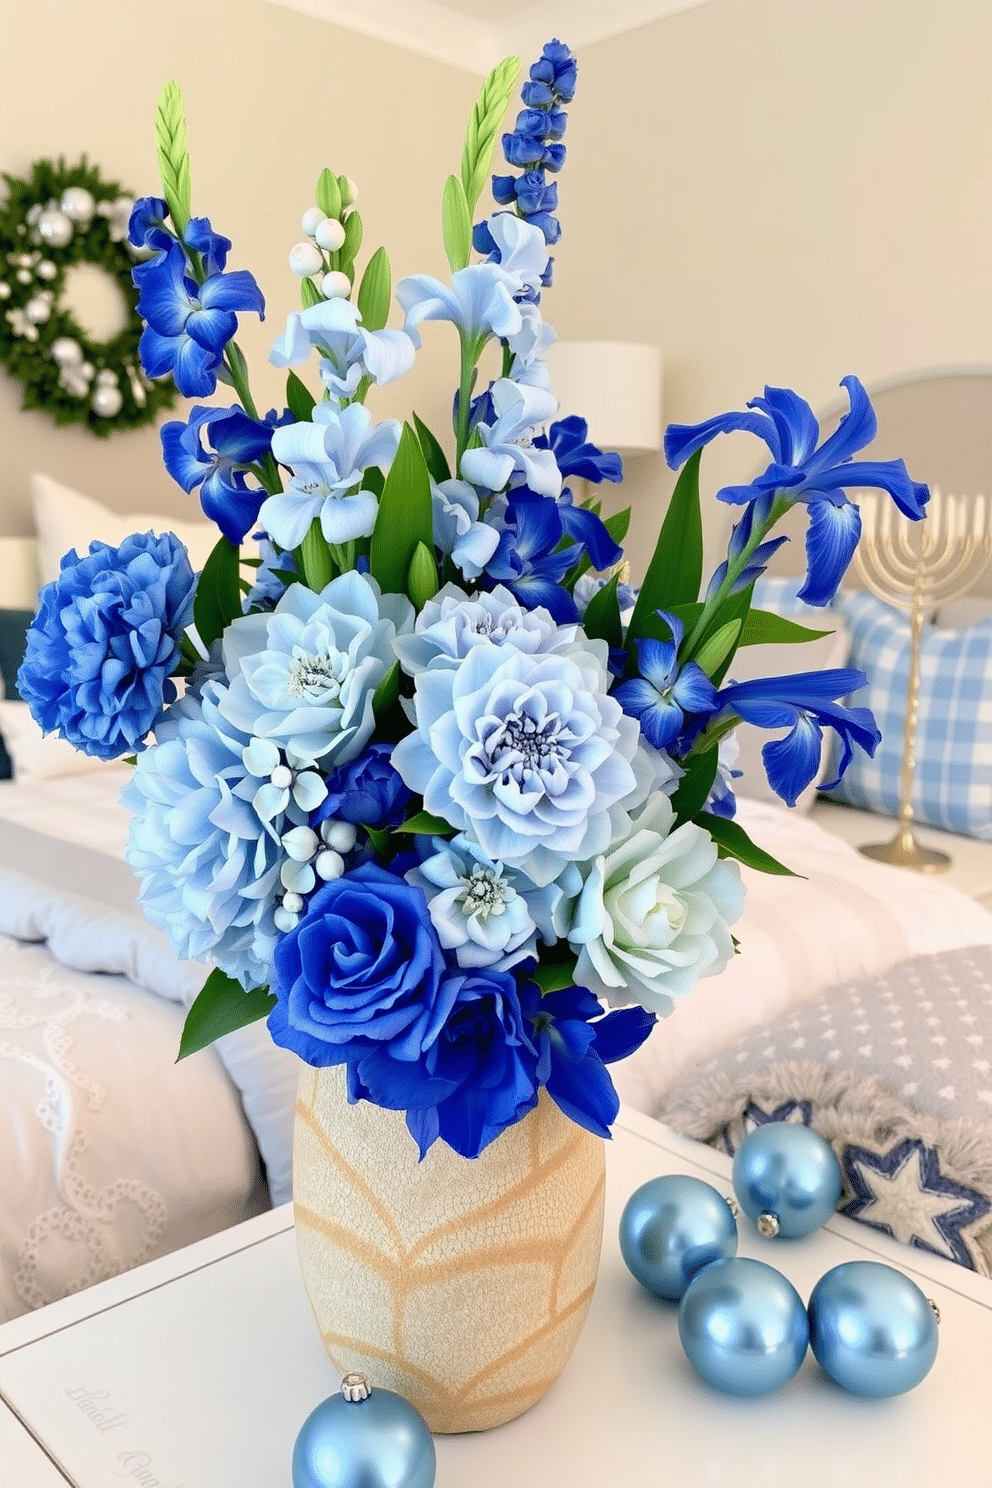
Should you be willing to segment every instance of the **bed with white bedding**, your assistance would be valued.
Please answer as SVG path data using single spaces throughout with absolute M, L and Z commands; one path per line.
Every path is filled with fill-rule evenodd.
M 245 1029 L 177 1066 L 174 1062 L 184 1011 L 202 983 L 204 968 L 180 963 L 135 906 L 135 883 L 121 858 L 127 815 L 116 799 L 126 771 L 110 766 L 80 774 L 0 784 L 0 1046 L 4 1074 L 0 1142 L 0 1318 L 10 1317 L 235 1222 L 289 1195 L 295 1058 L 270 1044 L 263 1024 Z M 765 803 L 741 801 L 741 820 L 756 839 L 803 877 L 773 877 L 747 872 L 748 896 L 738 934 L 742 952 L 721 976 L 699 984 L 695 992 L 614 1075 L 624 1101 L 654 1114 L 687 1071 L 765 1020 L 848 977 L 885 972 L 908 956 L 970 944 L 992 944 L 992 914 L 946 885 L 871 863 L 805 817 Z

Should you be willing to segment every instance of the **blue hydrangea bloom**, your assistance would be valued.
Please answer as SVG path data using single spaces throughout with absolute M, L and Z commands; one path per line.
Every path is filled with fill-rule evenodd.
M 671 639 L 667 641 L 639 637 L 636 642 L 638 676 L 621 683 L 612 693 L 630 716 L 638 719 L 643 733 L 655 749 L 667 749 L 682 732 L 687 714 L 711 714 L 715 706 L 716 690 L 712 682 L 694 661 L 679 665 L 678 650 L 683 639 L 684 627 L 678 616 L 662 611 L 657 611 L 670 629 Z
M 642 1045 L 656 1022 L 655 1015 L 638 1006 L 606 1013 L 596 997 L 585 988 L 574 986 L 542 995 L 538 985 L 527 980 L 520 987 L 519 992 L 524 1021 L 539 1056 L 537 1073 L 539 1081 L 564 1114 L 579 1125 L 605 1139 L 610 1137 L 610 1128 L 619 1111 L 619 1099 L 605 1065 L 626 1057 Z
M 371 743 L 363 753 L 346 765 L 332 772 L 326 777 L 327 797 L 316 818 L 318 822 L 328 819 L 342 820 L 353 824 L 382 829 L 399 825 L 404 819 L 411 794 L 390 761 L 393 745 L 382 741 Z
M 169 473 L 185 491 L 191 492 L 200 484 L 201 507 L 233 546 L 240 545 L 255 522 L 267 493 L 258 485 L 248 486 L 244 473 L 269 451 L 276 419 L 273 411 L 264 421 L 252 419 L 239 407 L 215 408 L 199 405 L 192 409 L 188 422 L 170 421 L 161 427 L 164 464 Z M 204 436 L 210 449 L 204 449 Z
M 276 1043 L 294 1050 L 305 1062 L 318 1067 L 357 1062 L 382 1046 L 398 1067 L 413 1066 L 436 1039 L 454 1004 L 457 988 L 446 985 L 444 960 L 426 909 L 423 893 L 392 873 L 372 863 L 366 863 L 325 885 L 312 896 L 303 919 L 280 940 L 275 952 L 273 990 L 278 1000 L 269 1017 L 269 1029 Z M 376 1096 L 377 1104 L 395 1105 Z
M 139 291 L 137 310 L 146 325 L 138 344 L 142 367 L 151 379 L 171 373 L 177 388 L 184 396 L 203 397 L 214 393 L 226 346 L 237 332 L 236 312 L 253 311 L 264 319 L 264 299 L 249 271 L 211 272 L 200 285 L 193 276 L 187 251 L 174 239 L 158 259 L 139 266 L 132 274 Z M 211 234 L 215 251 L 222 240 Z
M 826 605 L 834 597 L 859 540 L 861 528 L 859 509 L 847 498 L 846 489 L 873 487 L 889 492 L 902 514 L 914 519 L 923 517 L 930 492 L 926 485 L 911 481 L 904 461 L 854 461 L 854 455 L 875 439 L 877 421 L 865 388 L 855 376 L 842 379 L 851 406 L 833 434 L 819 444 L 820 427 L 808 403 L 791 390 L 771 387 L 747 405 L 756 412 L 729 412 L 694 426 L 670 425 L 665 434 L 665 452 L 669 465 L 674 469 L 720 434 L 741 429 L 758 435 L 771 449 L 772 462 L 761 476 L 746 486 L 726 486 L 717 493 L 720 500 L 744 505 L 762 499 L 769 505 L 774 496 L 808 504 L 810 522 L 806 538 L 807 576 L 798 597 L 811 605 Z
M 405 1110 L 408 1128 L 418 1144 L 422 1158 L 438 1138 L 464 1157 L 475 1157 L 509 1126 L 514 1124 L 536 1105 L 538 1097 L 537 1054 L 525 1027 L 514 979 L 507 973 L 489 969 L 449 973 L 442 984 L 448 1013 L 435 1038 L 425 1046 L 420 1059 L 406 1061 L 384 1046 L 349 1064 L 349 1098 L 366 1098 L 389 1108 Z
M 73 551 L 63 558 L 59 577 L 40 591 L 38 612 L 28 632 L 26 654 L 18 676 L 18 689 L 44 732 L 55 732 L 86 754 L 107 760 L 143 749 L 146 736 L 176 693 L 170 675 L 178 660 L 182 632 L 191 621 L 195 581 L 185 548 L 171 532 L 158 536 L 150 532 L 128 536 L 117 549 L 96 541 L 82 559 Z
M 253 804 L 260 786 L 243 761 L 251 738 L 230 725 L 218 709 L 225 689 L 216 680 L 207 680 L 198 699 L 187 693 L 156 729 L 156 743 L 140 755 L 132 778 L 121 797 L 132 814 L 125 857 L 142 881 L 140 899 L 146 918 L 166 932 L 180 958 L 212 962 L 247 987 L 267 985 L 278 934 L 273 917 L 279 891 L 279 872 L 284 855 L 280 842 L 282 818 L 264 822 Z
M 835 729 L 842 745 L 836 777 L 822 788 L 831 789 L 840 782 L 852 758 L 855 744 L 872 757 L 881 739 L 873 714 L 868 708 L 843 706 L 837 700 L 865 686 L 865 674 L 854 669 L 835 669 L 728 684 L 717 693 L 716 707 L 719 712 L 733 713 L 746 722 L 767 729 L 788 728 L 788 735 L 763 746 L 762 756 L 770 786 L 791 807 L 815 777 L 820 765 L 823 726 Z

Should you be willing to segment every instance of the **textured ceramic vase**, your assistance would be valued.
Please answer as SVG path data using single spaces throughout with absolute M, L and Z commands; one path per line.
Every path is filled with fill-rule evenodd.
M 339 1371 L 364 1370 L 375 1383 L 399 1392 L 416 1405 L 436 1433 L 482 1430 L 513 1419 L 539 1400 L 556 1380 L 577 1341 L 594 1288 L 603 1236 L 604 1143 L 567 1119 L 543 1094 L 537 1108 L 471 1161 L 437 1141 L 422 1163 L 402 1115 L 367 1103 L 347 1104 L 343 1069 L 315 1070 L 305 1066 L 300 1083 L 294 1146 L 294 1201 L 298 1250 L 304 1282 L 327 1352 Z

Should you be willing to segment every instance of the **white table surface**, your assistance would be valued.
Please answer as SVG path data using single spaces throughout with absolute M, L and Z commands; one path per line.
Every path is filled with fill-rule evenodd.
M 902 1247 L 839 1216 L 804 1242 L 764 1242 L 743 1219 L 740 1251 L 778 1264 L 805 1297 L 828 1267 L 855 1257 L 884 1260 L 911 1274 L 942 1309 L 941 1348 L 933 1372 L 914 1393 L 889 1401 L 864 1402 L 832 1386 L 809 1355 L 798 1376 L 779 1393 L 751 1402 L 723 1397 L 695 1377 L 678 1344 L 675 1308 L 641 1290 L 622 1264 L 616 1238 L 619 1213 L 635 1186 L 663 1172 L 684 1171 L 708 1178 L 729 1194 L 729 1161 L 634 1112 L 624 1111 L 609 1149 L 606 1234 L 599 1284 L 581 1340 L 560 1381 L 532 1411 L 494 1432 L 438 1439 L 438 1488 L 595 1488 L 678 1484 L 680 1488 L 833 1488 L 837 1485 L 906 1488 L 989 1480 L 989 1363 L 992 1358 L 992 1284 L 940 1259 Z M 290 1488 L 289 1462 L 295 1434 L 308 1412 L 340 1383 L 319 1342 L 298 1276 L 289 1206 L 0 1328 L 0 1395 L 60 1465 L 64 1480 L 25 1436 L 16 1471 L 0 1414 L 0 1488 L 115 1488 L 132 1481 L 150 1488 Z M 77 1406 L 80 1394 L 100 1391 L 103 1431 Z

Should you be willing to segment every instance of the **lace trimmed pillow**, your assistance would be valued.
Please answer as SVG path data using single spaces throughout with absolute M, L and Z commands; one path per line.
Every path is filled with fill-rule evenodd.
M 654 1114 L 676 1130 L 733 1154 L 748 1131 L 770 1121 L 795 1121 L 811 1126 L 832 1144 L 841 1164 L 845 1184 L 838 1211 L 912 1246 L 935 1253 L 986 1276 L 992 1275 L 992 946 L 976 946 L 914 957 L 896 965 L 886 975 L 841 983 L 742 1038 L 690 1074 Z

